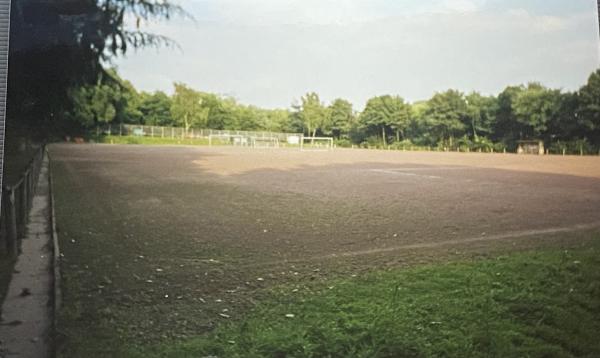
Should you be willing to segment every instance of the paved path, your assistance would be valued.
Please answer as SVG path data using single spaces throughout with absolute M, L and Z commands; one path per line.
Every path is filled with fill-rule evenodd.
M 52 320 L 51 298 L 52 290 L 52 229 L 50 219 L 50 196 L 48 181 L 48 159 L 46 155 L 43 162 L 32 207 L 29 216 L 26 235 L 22 241 L 22 251 L 17 261 L 8 292 L 2 307 L 2 315 L 0 323 L 0 357 L 50 357 L 50 343 L 48 339 Z

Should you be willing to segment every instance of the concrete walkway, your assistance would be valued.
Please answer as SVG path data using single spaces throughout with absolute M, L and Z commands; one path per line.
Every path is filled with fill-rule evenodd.
M 21 245 L 21 253 L 17 260 L 6 298 L 2 306 L 2 316 L 0 322 L 0 357 L 49 357 L 51 353 L 51 343 L 49 339 L 52 326 L 52 315 L 53 255 L 50 193 L 48 179 L 48 158 L 46 154 L 43 162 L 27 226 L 26 234 Z

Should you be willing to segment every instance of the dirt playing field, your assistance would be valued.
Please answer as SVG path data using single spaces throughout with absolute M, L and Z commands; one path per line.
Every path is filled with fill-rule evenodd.
M 300 285 L 307 280 L 325 281 L 333 277 L 360 275 L 363 271 L 537 247 L 575 245 L 597 234 L 600 228 L 600 157 L 523 156 L 495 154 L 344 150 L 325 152 L 302 152 L 290 149 L 260 150 L 218 147 L 83 145 L 52 145 L 51 151 L 59 235 L 63 259 L 65 313 L 63 319 L 67 356 L 69 343 L 78 339 L 76 332 L 83 329 L 100 340 L 117 327 L 119 336 L 142 342 L 165 338 L 179 338 L 201 333 L 220 321 L 236 318 L 261 297 L 261 289 L 281 283 Z

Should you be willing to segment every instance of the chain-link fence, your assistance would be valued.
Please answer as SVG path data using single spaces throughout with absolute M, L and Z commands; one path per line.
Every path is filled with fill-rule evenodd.
M 96 135 L 109 135 L 151 137 L 177 139 L 175 138 L 188 139 L 192 139 L 209 138 L 209 136 L 242 136 L 252 138 L 276 138 L 283 143 L 291 136 L 302 136 L 302 133 L 292 133 L 265 131 L 220 130 L 212 129 L 205 129 L 191 128 L 186 131 L 183 127 L 167 127 L 143 125 L 119 124 L 107 124 L 96 128 Z

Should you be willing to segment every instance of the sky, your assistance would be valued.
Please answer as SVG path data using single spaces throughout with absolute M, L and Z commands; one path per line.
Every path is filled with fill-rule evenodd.
M 386 94 L 399 95 L 410 101 L 426 100 L 435 93 L 451 88 L 467 93 L 475 90 L 485 94 L 497 94 L 507 86 L 535 81 L 567 91 L 579 89 L 591 72 L 600 67 L 600 47 L 596 0 L 181 0 L 180 5 L 194 16 L 194 20 L 178 18 L 165 22 L 143 24 L 145 30 L 164 35 L 176 41 L 180 48 L 145 49 L 133 51 L 114 62 L 122 76 L 144 91 L 161 90 L 172 94 L 174 82 L 183 82 L 198 90 L 230 96 L 242 103 L 268 108 L 287 108 L 305 93 L 315 91 L 326 104 L 337 98 L 348 99 L 358 111 L 370 97 Z

